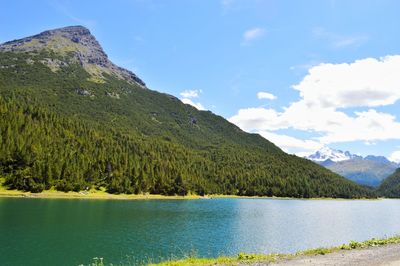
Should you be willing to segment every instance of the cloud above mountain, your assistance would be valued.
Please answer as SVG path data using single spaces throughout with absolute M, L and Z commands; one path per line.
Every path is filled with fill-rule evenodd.
M 293 89 L 297 90 L 305 103 L 310 106 L 318 106 L 322 108 L 327 108 L 331 107 L 336 108 L 359 107 L 374 107 L 392 104 L 400 98 L 400 76 L 397 71 L 400 67 L 400 54 L 393 56 L 387 56 L 379 59 L 369 58 L 358 60 L 352 63 L 332 64 L 322 64 L 312 67 L 304 78 L 300 83 L 293 86 Z
M 400 150 L 398 151 L 393 152 L 389 158 L 391 161 L 395 162 L 400 163 Z
M 315 137 L 309 140 L 303 140 L 304 148 L 309 150 L 316 147 L 314 141 L 323 145 L 333 143 L 356 141 L 372 142 L 381 140 L 400 139 L 400 124 L 394 115 L 375 109 L 378 107 L 391 105 L 400 99 L 400 76 L 397 71 L 400 67 L 400 54 L 376 59 L 370 58 L 358 60 L 352 63 L 332 64 L 321 64 L 311 67 L 306 75 L 299 83 L 292 86 L 293 89 L 299 92 L 300 98 L 281 110 L 262 107 L 251 107 L 241 109 L 233 116 L 229 120 L 245 130 L 251 132 L 256 132 L 265 135 L 274 131 L 284 129 L 292 129 L 315 133 Z M 276 144 L 290 151 L 284 138 L 275 138 Z M 351 108 L 359 108 L 361 111 L 352 111 Z
M 181 97 L 182 95 L 181 101 L 186 104 L 188 104 L 194 107 L 199 110 L 205 110 L 205 107 L 199 102 L 194 102 L 193 98 L 198 98 L 199 96 L 202 92 L 202 90 L 185 90 L 180 93 Z
M 274 95 L 268 92 L 261 91 L 257 93 L 257 98 L 260 99 L 275 100 L 277 97 Z
M 180 93 L 180 95 L 184 98 L 195 98 L 199 97 L 199 94 L 203 91 L 199 90 L 185 90 Z

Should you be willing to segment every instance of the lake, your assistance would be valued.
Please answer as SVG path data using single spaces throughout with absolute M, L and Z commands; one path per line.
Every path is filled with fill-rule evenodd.
M 158 261 L 162 258 L 177 257 L 193 254 L 210 257 L 222 255 L 235 255 L 240 252 L 257 253 L 290 253 L 301 250 L 323 246 L 334 246 L 354 240 L 360 241 L 372 238 L 380 238 L 400 233 L 400 200 L 294 200 L 272 199 L 239 199 L 122 201 L 104 200 L 0 198 L 0 265 L 70 265 L 89 264 L 93 257 L 104 257 L 107 263 L 129 263 L 134 265 L 141 262 Z

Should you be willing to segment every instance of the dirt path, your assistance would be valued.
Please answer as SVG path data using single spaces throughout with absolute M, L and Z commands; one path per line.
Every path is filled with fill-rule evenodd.
M 400 244 L 389 244 L 389 245 L 373 247 L 357 250 L 345 250 L 324 255 L 308 256 L 303 256 L 288 260 L 284 260 L 272 263 L 259 263 L 249 264 L 252 266 L 262 266 L 266 265 L 271 266 L 321 266 L 362 266 L 400 266 Z

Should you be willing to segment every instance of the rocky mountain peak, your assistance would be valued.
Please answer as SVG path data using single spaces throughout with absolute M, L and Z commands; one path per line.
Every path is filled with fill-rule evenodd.
M 394 162 L 392 162 L 385 157 L 384 156 L 380 156 L 368 155 L 364 157 L 360 155 L 354 154 L 348 151 L 342 152 L 344 151 L 333 149 L 328 147 L 324 147 L 312 154 L 305 157 L 306 158 L 317 162 L 321 162 L 329 160 L 330 161 L 334 162 L 338 162 L 350 160 L 361 160 L 372 161 L 380 163 L 389 164 L 397 164 Z
M 88 73 L 92 75 L 95 79 L 100 80 L 103 78 L 102 73 L 112 74 L 129 82 L 138 84 L 145 88 L 145 83 L 132 72 L 123 68 L 117 66 L 111 62 L 99 43 L 87 28 L 80 26 L 70 26 L 46 31 L 36 35 L 17 40 L 11 41 L 0 45 L 0 52 L 33 52 L 43 50 L 50 50 L 58 54 L 70 56 L 82 65 Z M 60 65 L 68 65 L 68 62 L 59 62 Z M 54 61 L 48 60 L 52 65 L 54 70 Z
M 376 187 L 381 183 L 383 179 L 390 175 L 399 165 L 389 160 L 383 156 L 379 156 L 369 155 L 364 157 L 360 155 L 352 154 L 351 152 L 332 149 L 328 147 L 325 147 L 305 158 L 312 160 L 325 167 L 357 183 L 364 185 Z
M 83 26 L 78 25 L 76 26 L 69 26 L 61 28 L 50 30 L 45 31 L 33 37 L 40 37 L 44 36 L 53 35 L 57 33 L 61 33 L 72 40 L 72 39 L 77 38 L 88 36 L 89 36 L 93 37 L 90 32 L 87 28 Z M 77 39 L 75 39 L 75 43 L 76 42 L 80 41 Z
M 340 150 L 330 149 L 332 148 L 327 147 L 323 147 L 323 148 L 308 156 L 305 158 L 315 161 L 320 162 L 328 160 L 335 162 L 337 162 L 351 159 L 353 155 L 348 152 L 349 151 L 344 152 Z

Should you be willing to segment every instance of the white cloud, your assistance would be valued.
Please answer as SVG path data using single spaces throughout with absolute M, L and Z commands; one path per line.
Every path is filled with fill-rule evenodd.
M 400 139 L 400 124 L 392 114 L 377 111 L 371 107 L 384 106 L 393 104 L 400 99 L 400 76 L 397 71 L 400 67 L 400 56 L 389 56 L 379 59 L 368 58 L 349 64 L 322 64 L 312 67 L 300 83 L 292 87 L 300 93 L 300 99 L 279 111 L 269 108 L 249 108 L 241 109 L 233 116 L 229 120 L 245 130 L 252 132 L 270 132 L 262 135 L 276 140 L 278 145 L 284 149 L 288 145 L 276 136 L 271 135 L 271 131 L 290 128 L 315 133 L 315 137 L 311 140 L 304 140 L 304 144 L 326 144 L 342 142 L 361 141 L 372 143 L 379 140 Z M 346 114 L 344 109 L 353 107 L 367 107 L 371 109 Z M 305 152 L 308 145 L 303 145 Z
M 195 98 L 199 97 L 199 94 L 203 91 L 199 90 L 186 90 L 180 93 L 180 95 L 184 98 Z
M 400 98 L 400 75 L 397 73 L 400 68 L 400 55 L 389 56 L 378 59 L 370 58 L 359 60 L 349 64 L 345 63 L 341 64 L 321 64 L 310 69 L 307 76 L 298 84 L 292 87 L 299 91 L 300 95 L 307 104 L 312 105 L 319 105 L 322 107 L 332 107 L 341 108 L 366 106 L 371 107 L 392 104 Z
M 253 28 L 248 30 L 243 33 L 243 37 L 241 45 L 244 46 L 249 44 L 256 39 L 260 38 L 261 37 L 265 34 L 265 30 L 262 28 L 256 27 L 258 28 Z
M 339 48 L 351 46 L 359 46 L 367 40 L 369 38 L 362 36 L 355 36 L 351 37 L 344 37 L 340 38 L 333 42 L 333 46 L 337 48 Z
M 191 105 L 199 110 L 205 110 L 204 106 L 199 102 L 195 103 L 192 99 L 194 98 L 198 98 L 199 96 L 202 92 L 202 90 L 197 90 L 185 90 L 179 94 L 182 96 L 181 100 L 183 103 Z
M 265 130 L 273 131 L 275 130 L 292 128 L 298 130 L 320 133 L 323 135 L 313 139 L 324 144 L 355 141 L 373 142 L 379 140 L 400 139 L 400 124 L 393 115 L 385 113 L 378 112 L 372 109 L 367 111 L 354 113 L 354 116 L 350 116 L 342 112 L 337 111 L 333 109 L 308 107 L 301 102 L 293 104 L 282 113 L 277 112 L 273 109 L 259 108 L 254 108 L 240 109 L 237 114 L 228 120 L 237 125 L 245 131 L 253 132 L 257 132 Z
M 286 152 L 296 154 L 303 157 L 312 153 L 322 148 L 324 146 L 320 142 L 311 140 L 303 140 L 286 135 L 281 134 L 277 134 L 269 131 L 260 131 L 259 134 L 265 138 L 272 142 Z
M 258 92 L 257 95 L 258 99 L 262 99 L 275 100 L 277 97 L 274 95 L 270 93 L 266 92 Z
M 400 151 L 396 151 L 394 152 L 390 155 L 389 160 L 397 163 L 400 163 Z
M 400 139 L 400 123 L 396 122 L 395 116 L 385 113 L 378 112 L 375 110 L 371 109 L 364 112 L 356 112 L 354 117 L 349 117 L 344 121 L 338 123 L 331 128 L 327 128 L 323 131 L 327 134 L 319 139 L 323 142 L 328 143 L 347 142 L 360 140 L 366 142 L 373 142 L 379 140 Z
M 198 102 L 196 103 L 191 100 L 192 99 L 186 98 L 184 98 L 180 100 L 183 102 L 183 103 L 188 104 L 194 107 L 199 110 L 206 110 L 202 104 Z
M 325 29 L 321 27 L 317 27 L 312 30 L 312 32 L 313 36 L 319 39 L 327 40 L 331 45 L 334 48 L 343 48 L 353 46 L 353 47 L 357 47 L 364 43 L 368 40 L 368 37 L 364 35 L 345 36 L 328 31 Z
M 276 130 L 284 128 L 280 121 L 281 114 L 273 109 L 268 109 L 259 107 L 257 108 L 252 108 L 240 109 L 237 114 L 230 118 L 229 121 L 235 124 L 245 131 L 252 132 L 256 132 L 270 130 Z

